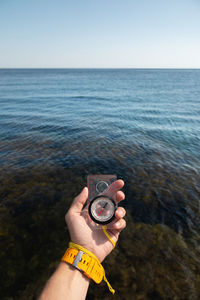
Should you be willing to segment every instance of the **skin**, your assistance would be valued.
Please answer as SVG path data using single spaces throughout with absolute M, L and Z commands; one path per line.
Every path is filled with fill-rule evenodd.
M 78 244 L 87 249 L 97 256 L 98 259 L 102 262 L 109 253 L 113 250 L 113 246 L 101 229 L 101 228 L 93 223 L 88 216 L 87 209 L 87 205 L 83 210 L 83 207 L 88 197 L 88 190 L 86 186 L 79 195 L 74 200 L 70 208 L 65 216 L 66 221 L 72 242 Z M 89 285 L 90 280 L 78 270 L 65 262 L 61 262 L 57 269 L 48 281 L 41 294 L 38 300 L 80 300 L 85 299 Z M 124 208 L 118 207 L 115 213 L 115 220 L 107 226 L 107 231 L 113 240 L 117 242 L 120 232 L 125 228 L 126 224 L 125 220 L 123 218 L 126 212 Z M 112 185 L 111 191 L 109 196 L 112 196 L 114 200 L 118 203 L 125 198 L 124 192 L 120 191 L 124 184 L 123 180 L 117 180 Z

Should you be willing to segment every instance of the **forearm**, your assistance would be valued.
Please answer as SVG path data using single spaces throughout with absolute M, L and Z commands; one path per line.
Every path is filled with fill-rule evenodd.
M 57 269 L 48 281 L 38 300 L 81 300 L 85 299 L 89 284 L 89 279 L 78 270 L 68 264 L 64 262 L 61 262 L 58 267 Z

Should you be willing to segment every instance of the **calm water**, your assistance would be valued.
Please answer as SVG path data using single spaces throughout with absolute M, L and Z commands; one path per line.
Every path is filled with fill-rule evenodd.
M 79 149 L 82 154 L 72 150 L 69 156 L 65 158 L 67 164 L 75 157 L 78 164 L 85 152 L 91 156 L 84 156 L 84 161 L 101 157 L 101 151 L 98 151 L 98 145 L 104 143 L 110 146 L 118 144 L 121 148 L 132 147 L 143 147 L 150 150 L 173 155 L 189 166 L 194 163 L 199 162 L 200 156 L 199 148 L 200 144 L 200 70 L 0 70 L 0 134 L 2 147 L 0 157 L 2 165 L 8 157 L 9 144 L 15 141 L 22 140 L 30 144 L 40 141 L 47 141 L 62 145 L 69 141 L 73 146 L 82 145 Z M 28 153 L 28 149 L 16 149 L 16 156 L 20 155 L 20 150 Z M 95 141 L 95 145 L 88 149 L 87 145 Z M 27 160 L 23 157 L 26 163 L 38 163 Z M 123 159 L 123 153 L 119 152 L 119 156 Z M 44 159 L 53 159 L 45 156 Z M 44 157 L 41 155 L 40 160 Z
M 0 166 L 2 173 L 30 169 L 34 167 L 69 168 L 80 168 L 83 175 L 90 173 L 115 173 L 126 180 L 127 209 L 129 208 L 134 222 L 151 225 L 162 224 L 167 226 L 175 232 L 183 237 L 188 244 L 196 265 L 199 264 L 200 246 L 199 232 L 200 226 L 200 125 L 200 70 L 167 70 L 135 69 L 125 70 L 103 69 L 93 70 L 65 69 L 5 70 L 1 69 L 0 74 Z M 197 299 L 198 293 L 193 285 L 193 295 L 191 299 Z

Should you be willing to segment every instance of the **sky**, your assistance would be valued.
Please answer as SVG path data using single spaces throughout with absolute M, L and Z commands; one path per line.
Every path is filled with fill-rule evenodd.
M 70 0 L 0 0 L 0 68 L 200 68 L 200 0 Z

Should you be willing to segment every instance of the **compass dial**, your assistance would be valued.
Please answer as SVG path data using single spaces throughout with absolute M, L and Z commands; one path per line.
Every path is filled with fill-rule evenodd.
M 115 215 L 115 211 L 117 207 L 116 203 L 113 200 L 106 196 L 98 196 L 91 201 L 89 205 L 89 214 L 92 220 L 97 223 L 100 224 L 107 224 L 111 222 L 114 219 Z

